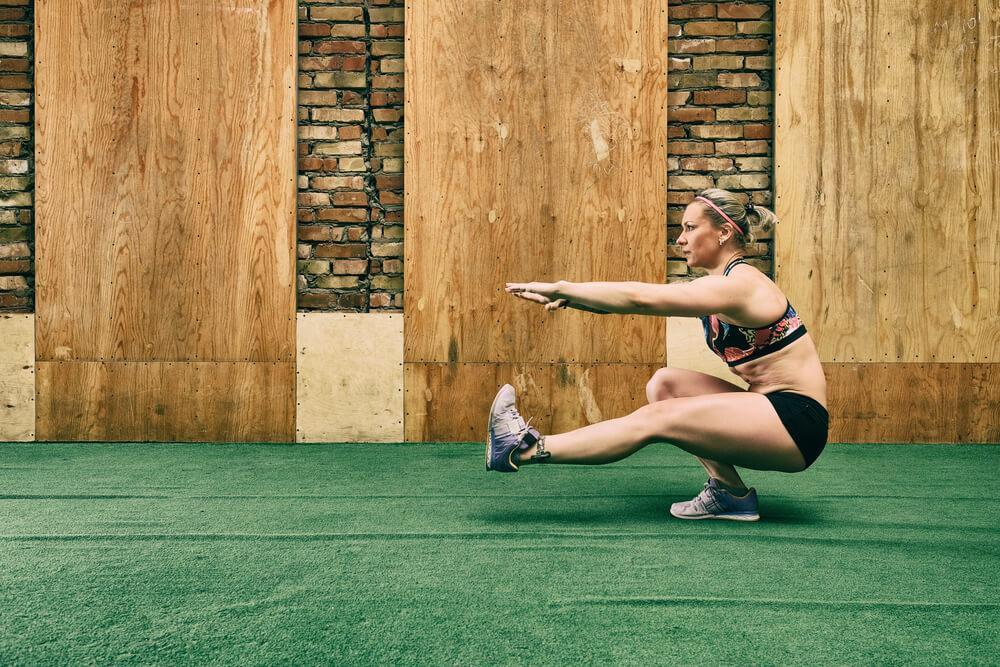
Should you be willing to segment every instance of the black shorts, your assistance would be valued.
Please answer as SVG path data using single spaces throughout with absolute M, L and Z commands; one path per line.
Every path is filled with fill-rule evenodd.
M 829 419 L 828 411 L 818 402 L 811 397 L 787 391 L 779 391 L 766 394 L 783 424 L 804 457 L 807 469 L 819 456 L 827 443 Z

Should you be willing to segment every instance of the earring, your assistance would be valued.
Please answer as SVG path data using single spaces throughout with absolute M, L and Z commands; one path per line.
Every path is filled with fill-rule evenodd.
M 719 244 L 721 247 L 724 243 L 724 240 L 720 238 L 719 240 Z

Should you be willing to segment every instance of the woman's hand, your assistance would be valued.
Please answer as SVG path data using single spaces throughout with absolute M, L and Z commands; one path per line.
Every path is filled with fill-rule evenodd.
M 553 311 L 567 306 L 567 300 L 558 296 L 558 283 L 547 283 L 534 282 L 530 283 L 506 283 L 506 292 L 523 299 L 544 305 L 546 311 Z

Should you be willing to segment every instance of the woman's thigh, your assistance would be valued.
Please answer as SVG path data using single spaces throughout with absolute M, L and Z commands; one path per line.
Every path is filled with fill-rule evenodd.
M 671 398 L 687 397 L 730 392 L 745 392 L 746 390 L 739 386 L 715 376 L 700 372 L 686 369 L 665 367 L 656 371 L 648 383 L 646 389 L 647 397 L 650 402 L 654 402 Z
M 750 469 L 796 472 L 805 468 L 805 461 L 800 451 L 785 428 L 770 402 L 763 394 L 741 391 L 670 399 L 646 406 L 652 410 L 657 437 L 697 456 Z

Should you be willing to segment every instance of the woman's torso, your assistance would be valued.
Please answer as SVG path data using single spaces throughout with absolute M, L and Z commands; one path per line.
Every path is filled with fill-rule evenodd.
M 734 321 L 726 316 L 713 316 L 718 322 L 727 324 L 738 341 L 741 336 L 752 338 L 757 331 L 762 333 L 755 338 L 776 339 L 751 355 L 752 346 L 738 354 L 748 356 L 746 361 L 739 360 L 730 365 L 731 370 L 749 385 L 748 390 L 764 394 L 779 391 L 786 391 L 807 395 L 826 407 L 827 401 L 825 376 L 814 343 L 785 297 L 770 279 L 740 259 L 732 261 L 724 273 L 737 279 L 754 281 L 753 299 L 758 303 L 771 302 L 754 315 L 765 315 L 756 322 Z M 707 335 L 711 326 L 707 318 L 703 318 Z M 776 340 L 786 336 L 790 341 Z M 764 311 L 773 315 L 768 317 Z M 779 312 L 785 313 L 779 318 Z M 741 331 L 732 331 L 734 327 Z

